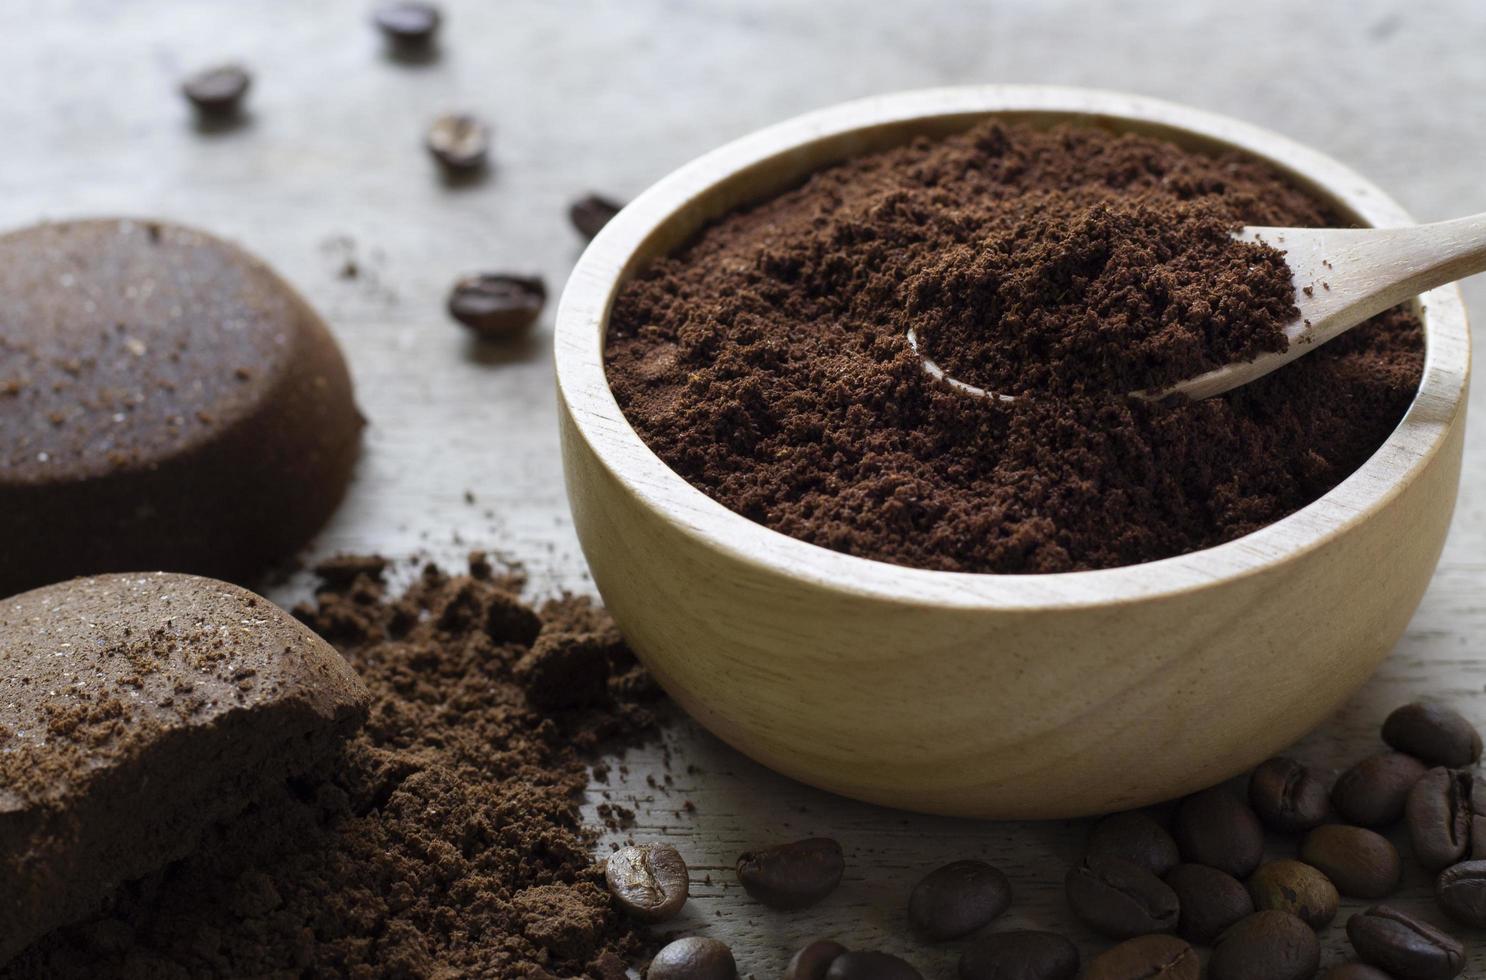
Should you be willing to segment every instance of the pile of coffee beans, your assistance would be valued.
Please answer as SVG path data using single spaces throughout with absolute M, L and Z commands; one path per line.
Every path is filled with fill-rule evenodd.
M 1375 901 L 1390 897 L 1402 880 L 1403 860 L 1384 832 L 1402 821 L 1417 863 L 1436 877 L 1437 902 L 1449 917 L 1469 927 L 1486 928 L 1486 796 L 1479 796 L 1472 768 L 1483 754 L 1480 735 L 1460 714 L 1438 704 L 1418 703 L 1393 711 L 1381 731 L 1388 750 L 1364 759 L 1328 785 L 1323 775 L 1290 757 L 1271 758 L 1250 774 L 1246 796 L 1223 784 L 1169 806 L 1109 815 L 1092 827 L 1082 859 L 1065 875 L 1065 897 L 1074 916 L 1115 945 L 1084 963 L 1074 942 L 1056 932 L 988 929 L 1012 904 L 1012 884 L 1001 871 L 979 860 L 955 861 L 925 874 L 907 896 L 907 918 L 916 936 L 927 943 L 967 939 L 958 967 L 959 980 L 1199 980 L 1313 980 L 1321 965 L 1320 931 L 1334 924 L 1342 897 Z M 1358 960 L 1333 966 L 1325 980 L 1448 980 L 1463 974 L 1467 950 L 1456 938 L 1393 907 L 1380 903 L 1348 917 L 1344 928 Z M 778 910 L 800 910 L 819 903 L 838 887 L 845 865 L 842 847 L 829 838 L 812 838 L 747 852 L 737 860 L 738 879 L 752 899 Z M 616 904 L 633 916 L 656 923 L 678 914 L 687 897 L 687 871 L 680 855 L 666 844 L 623 847 L 609 858 L 608 882 Z M 916 966 L 884 952 L 851 950 L 836 941 L 820 938 L 792 957 L 783 980 L 923 980 Z M 737 965 L 725 944 L 691 937 L 662 948 L 646 975 L 652 980 L 735 980 Z M 1274 838 L 1289 839 L 1294 856 L 1273 856 Z M 1205 972 L 1199 947 L 1209 947 Z

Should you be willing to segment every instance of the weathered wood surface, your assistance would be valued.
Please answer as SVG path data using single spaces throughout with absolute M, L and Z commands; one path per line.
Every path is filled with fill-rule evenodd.
M 0 0 L 0 226 L 81 214 L 153 213 L 230 235 L 270 260 L 322 310 L 346 347 L 372 429 L 353 493 L 315 550 L 429 551 L 445 558 L 481 544 L 525 560 L 537 591 L 586 586 L 563 498 L 548 353 L 550 314 L 532 343 L 513 351 L 480 351 L 443 317 L 446 284 L 459 271 L 508 268 L 543 272 L 555 294 L 582 245 L 563 214 L 569 198 L 592 188 L 629 196 L 677 165 L 727 139 L 797 112 L 872 92 L 965 82 L 1012 81 L 1106 86 L 1173 98 L 1256 122 L 1318 146 L 1369 175 L 1426 221 L 1486 210 L 1486 129 L 1476 125 L 1486 72 L 1479 50 L 1486 8 L 1471 0 L 1424 5 L 1380 2 L 1008 3 L 680 2 L 450 2 L 442 57 L 424 66 L 386 60 L 362 0 L 227 2 L 195 0 Z M 1007 923 L 1069 928 L 1060 879 L 1086 828 L 1081 824 L 1005 825 L 918 818 L 841 801 L 773 776 L 683 723 L 668 731 L 670 786 L 660 745 L 629 753 L 627 777 L 615 769 L 607 791 L 638 811 L 634 836 L 674 839 L 697 871 L 695 898 L 681 923 L 732 941 L 746 974 L 775 977 L 791 949 L 816 934 L 906 953 L 936 976 L 952 976 L 953 947 L 929 950 L 907 938 L 902 902 L 914 878 L 943 859 L 980 855 L 1011 874 L 1019 896 Z M 1406 637 L 1370 685 L 1302 748 L 1310 760 L 1338 767 L 1372 749 L 1386 710 L 1416 694 L 1447 695 L 1486 724 L 1486 512 L 1486 433 L 1468 433 L 1465 484 L 1442 566 Z M 842 890 L 810 914 L 783 915 L 748 903 L 730 877 L 731 860 L 746 846 L 815 831 L 840 837 L 852 863 Z M 495 170 L 478 185 L 443 187 L 420 145 L 423 126 L 435 113 L 460 107 L 486 113 L 496 126 Z M 198 133 L 173 87 L 183 70 L 227 58 L 242 58 L 257 71 L 248 123 L 230 131 Z M 1439 920 L 1418 875 L 1397 903 Z M 1474 935 L 1473 975 L 1486 975 L 1486 935 Z M 1325 933 L 1328 960 L 1346 948 L 1341 928 Z M 361 269 L 356 280 L 337 277 L 349 253 Z M 1466 298 L 1481 308 L 1486 290 L 1473 281 Z

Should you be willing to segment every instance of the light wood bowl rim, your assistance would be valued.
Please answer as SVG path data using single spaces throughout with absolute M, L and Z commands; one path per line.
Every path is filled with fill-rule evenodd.
M 1426 340 L 1425 366 L 1419 392 L 1397 428 L 1361 467 L 1319 500 L 1257 531 L 1218 546 L 1148 563 L 1100 570 L 1045 574 L 958 573 L 907 567 L 839 553 L 772 530 L 724 507 L 687 482 L 653 453 L 625 418 L 608 385 L 601 354 L 607 317 L 619 285 L 632 274 L 646 241 L 725 179 L 815 141 L 836 139 L 851 131 L 930 117 L 1004 113 L 1056 113 L 1170 127 L 1265 158 L 1328 194 L 1367 224 L 1382 226 L 1414 223 L 1405 210 L 1375 185 L 1336 160 L 1277 134 L 1227 117 L 1148 97 L 1099 90 L 1044 86 L 994 85 L 920 90 L 868 98 L 821 109 L 747 135 L 698 158 L 653 185 L 610 222 L 586 249 L 564 289 L 557 314 L 554 341 L 558 395 L 594 456 L 621 485 L 657 517 L 719 553 L 819 587 L 886 602 L 968 609 L 1028 611 L 1110 605 L 1165 597 L 1259 573 L 1321 548 L 1380 509 L 1424 468 L 1441 447 L 1465 398 L 1471 348 L 1463 301 L 1457 285 L 1432 290 L 1421 298 Z

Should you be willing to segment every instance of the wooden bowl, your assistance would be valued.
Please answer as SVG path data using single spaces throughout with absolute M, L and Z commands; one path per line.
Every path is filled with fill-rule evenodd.
M 675 699 L 709 729 L 748 755 L 792 777 L 851 797 L 916 811 L 994 818 L 1069 817 L 1147 804 L 1198 789 L 1247 769 L 1318 725 L 1364 681 L 1401 635 L 1435 568 L 1457 494 L 1469 360 L 1468 326 L 1458 288 L 1436 289 L 1423 298 L 1427 353 L 1421 390 L 1396 430 L 1363 466 L 1323 498 L 1266 528 L 1217 547 L 1137 566 L 1049 575 L 982 575 L 911 569 L 832 552 L 767 529 L 714 502 L 667 467 L 629 426 L 606 382 L 601 356 L 607 316 L 619 284 L 648 261 L 683 243 L 708 220 L 791 187 L 822 166 L 926 134 L 948 134 L 991 116 L 1041 123 L 1069 121 L 1160 136 L 1194 148 L 1236 147 L 1286 170 L 1364 225 L 1411 224 L 1409 216 L 1377 187 L 1327 157 L 1260 128 L 1168 103 L 1100 91 L 993 85 L 913 92 L 848 103 L 794 119 L 731 143 L 683 167 L 648 190 L 606 227 L 583 256 L 565 290 L 557 318 L 556 353 L 566 484 L 577 530 L 599 591 L 637 653 Z

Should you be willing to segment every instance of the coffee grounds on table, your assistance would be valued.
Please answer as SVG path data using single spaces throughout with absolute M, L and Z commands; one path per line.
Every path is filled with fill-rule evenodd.
M 52 933 L 0 972 L 1 976 L 136 977 L 259 976 L 617 978 L 654 950 L 650 940 L 613 909 L 595 853 L 596 831 L 581 824 L 579 801 L 598 748 L 632 742 L 656 731 L 660 695 L 602 610 L 581 598 L 558 599 L 534 611 L 515 596 L 522 582 L 475 556 L 468 575 L 450 576 L 431 566 L 399 597 L 385 587 L 382 560 L 352 557 L 325 567 L 323 592 L 295 613 L 340 650 L 361 675 L 372 695 L 368 724 L 324 770 L 282 785 L 247 812 L 211 831 L 195 855 L 120 891 L 104 918 Z M 558 662 L 569 675 L 569 694 L 555 695 L 551 671 Z
M 605 362 L 616 399 L 646 443 L 681 476 L 736 512 L 783 533 L 846 553 L 911 566 L 969 572 L 1056 572 L 1133 564 L 1213 546 L 1267 525 L 1323 495 L 1366 459 L 1396 425 L 1418 388 L 1423 356 L 1420 323 L 1405 309 L 1391 311 L 1264 379 L 1216 399 L 1150 404 L 1121 393 L 1283 346 L 1277 330 L 1293 312 L 1289 272 L 1273 250 L 1229 241 L 1227 232 L 1243 225 L 1326 226 L 1341 220 L 1266 164 L 1239 155 L 1203 156 L 1154 139 L 1069 127 L 1046 131 L 988 123 L 940 142 L 924 139 L 823 170 L 792 191 L 711 224 L 683 250 L 654 262 L 620 291 L 610 322 Z M 961 380 L 1026 394 L 1011 404 L 963 396 L 926 375 L 905 337 L 910 325 L 922 332 L 929 353 Z

